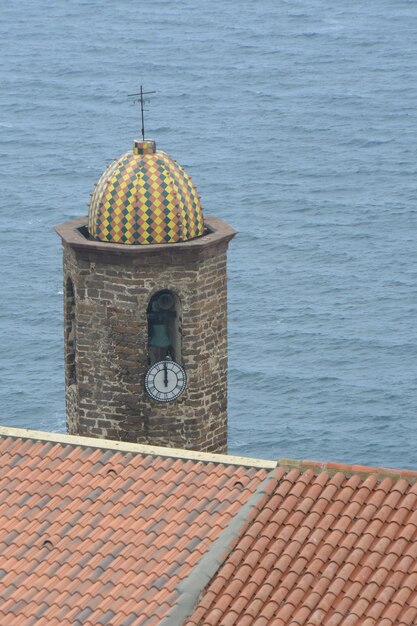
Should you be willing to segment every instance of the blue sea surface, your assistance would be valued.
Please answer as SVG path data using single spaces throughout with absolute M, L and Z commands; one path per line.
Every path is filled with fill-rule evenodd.
M 417 6 L 414 0 L 354 0 L 342 3 L 326 0 L 237 0 L 202 2 L 187 0 L 111 0 L 22 0 L 3 3 L 0 25 L 0 168 L 2 181 L 0 239 L 1 294 L 0 309 L 0 424 L 61 432 L 65 431 L 61 244 L 52 226 L 87 212 L 90 191 L 107 163 L 130 147 L 140 130 L 139 110 L 126 97 L 142 84 L 155 93 L 146 113 L 147 135 L 189 170 L 201 194 L 206 214 L 216 215 L 239 230 L 229 250 L 229 377 L 230 453 L 266 458 L 295 457 L 417 469 L 416 203 L 417 157 Z

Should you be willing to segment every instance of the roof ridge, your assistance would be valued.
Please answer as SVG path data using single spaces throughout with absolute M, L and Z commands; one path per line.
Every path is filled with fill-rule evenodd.
M 182 626 L 185 622 L 186 618 L 190 616 L 200 601 L 201 594 L 233 551 L 234 548 L 256 516 L 261 510 L 265 504 L 264 500 L 269 502 L 274 492 L 274 488 L 280 479 L 277 473 L 278 467 L 268 472 L 266 476 L 246 502 L 233 517 L 205 554 L 199 559 L 186 578 L 182 579 L 174 591 L 177 593 L 177 599 L 171 610 L 161 622 L 159 626 Z
M 10 427 L 0 426 L 0 437 L 18 438 L 59 444 L 97 448 L 104 450 L 111 450 L 120 452 L 162 457 L 208 463 L 214 463 L 228 465 L 233 465 L 251 468 L 274 469 L 277 465 L 276 461 L 272 461 L 254 458 L 204 452 L 142 444 L 120 441 L 55 433 Z
M 375 475 L 379 481 L 385 478 L 389 478 L 395 482 L 401 479 L 405 479 L 411 484 L 417 483 L 417 471 L 411 470 L 403 470 L 391 468 L 375 467 L 357 464 L 348 464 L 332 462 L 322 462 L 310 460 L 299 460 L 287 458 L 280 458 L 277 465 L 288 470 L 295 468 L 301 471 L 311 470 L 316 473 L 326 472 L 331 475 L 341 472 L 347 476 L 356 475 L 366 478 L 371 475 Z

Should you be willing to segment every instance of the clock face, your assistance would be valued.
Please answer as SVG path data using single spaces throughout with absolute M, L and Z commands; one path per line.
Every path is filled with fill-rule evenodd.
M 186 374 L 184 370 L 179 364 L 174 361 L 167 359 L 156 363 L 149 368 L 145 378 L 145 388 L 150 397 L 160 402 L 169 402 L 177 399 L 184 391 L 186 384 Z

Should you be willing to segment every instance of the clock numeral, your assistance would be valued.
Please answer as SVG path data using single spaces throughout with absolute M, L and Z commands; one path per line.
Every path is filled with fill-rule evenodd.
M 168 402 L 177 399 L 185 389 L 186 383 L 186 376 L 182 367 L 174 361 L 167 360 L 156 363 L 150 367 L 145 378 L 145 388 L 150 397 L 159 402 Z M 165 371 L 165 376 L 161 377 L 162 371 Z M 165 384 L 168 377 L 168 385 Z

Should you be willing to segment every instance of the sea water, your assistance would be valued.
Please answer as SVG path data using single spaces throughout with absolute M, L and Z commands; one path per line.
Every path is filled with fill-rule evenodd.
M 276 459 L 282 456 L 417 468 L 416 204 L 417 116 L 417 7 L 414 0 L 377 0 L 338 2 L 327 0 L 212 0 L 206 3 L 189 0 L 22 0 L 2 4 L 0 27 L 0 153 L 1 177 L 0 424 L 61 432 L 65 431 L 61 244 L 52 226 L 86 213 L 89 194 L 106 164 L 129 147 L 140 132 L 139 110 L 126 97 L 141 85 L 155 93 L 146 109 L 146 134 L 187 168 L 201 193 L 206 214 L 217 215 L 239 231 L 229 249 L 229 437 L 231 453 Z

